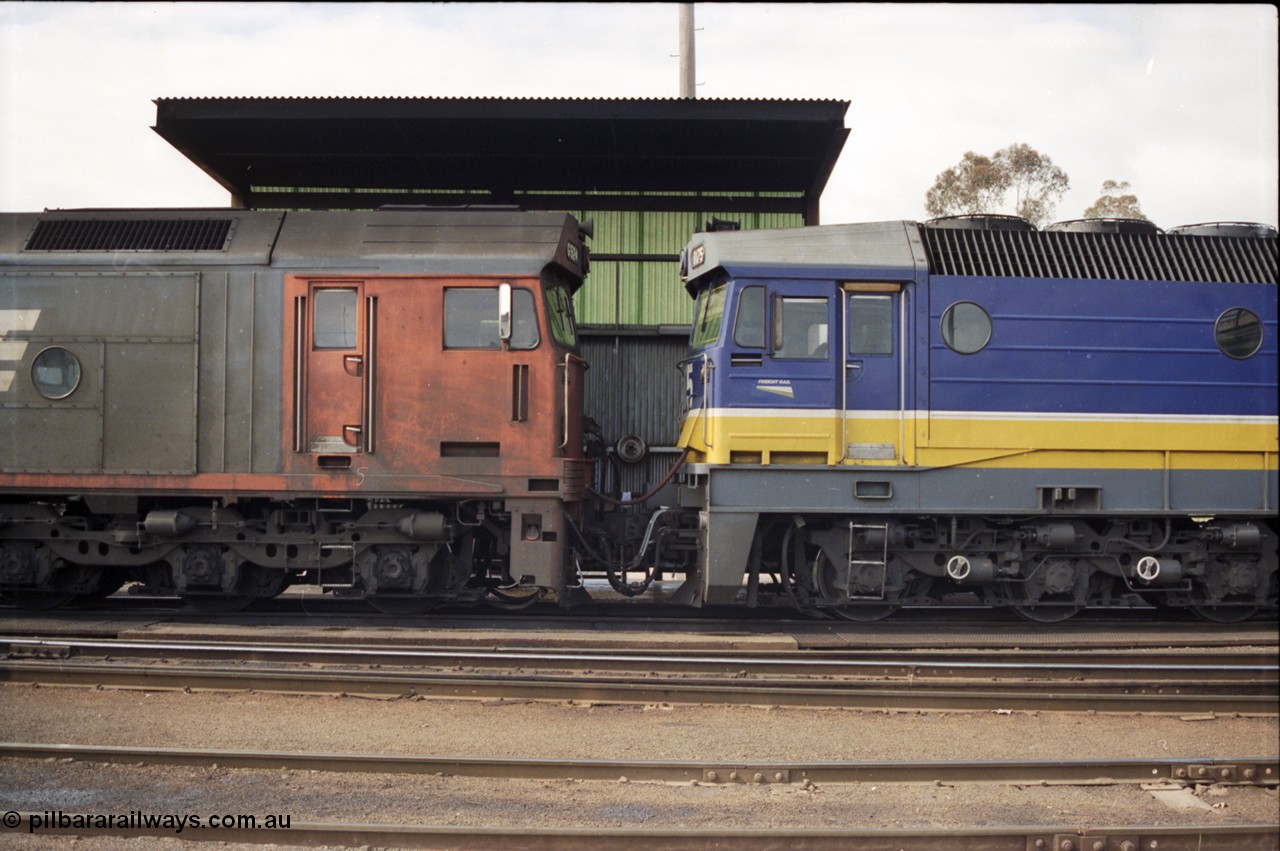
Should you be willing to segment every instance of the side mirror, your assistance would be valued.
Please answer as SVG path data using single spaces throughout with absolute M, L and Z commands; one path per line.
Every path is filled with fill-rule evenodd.
M 498 289 L 498 327 L 500 340 L 509 343 L 512 335 L 512 292 L 511 285 L 506 282 L 501 282 Z

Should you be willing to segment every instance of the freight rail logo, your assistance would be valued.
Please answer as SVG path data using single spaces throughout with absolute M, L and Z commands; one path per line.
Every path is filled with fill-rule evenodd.
M 794 398 L 794 392 L 790 379 L 758 379 L 755 388 L 758 392 L 762 392 L 786 398 Z

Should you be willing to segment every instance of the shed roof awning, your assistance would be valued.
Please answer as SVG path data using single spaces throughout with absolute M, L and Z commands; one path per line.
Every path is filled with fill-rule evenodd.
M 624 208 L 644 209 L 643 196 L 653 197 L 653 208 L 669 209 L 680 196 L 740 193 L 783 193 L 776 201 L 801 211 L 818 200 L 849 132 L 843 125 L 848 101 L 814 100 L 420 98 L 159 98 L 155 130 L 247 206 L 310 206 L 375 206 L 385 203 L 518 203 L 531 208 L 562 208 L 567 196 L 628 195 Z

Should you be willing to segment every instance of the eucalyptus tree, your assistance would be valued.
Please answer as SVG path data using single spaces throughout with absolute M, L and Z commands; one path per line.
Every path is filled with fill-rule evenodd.
M 964 154 L 959 164 L 940 173 L 926 194 L 925 207 L 930 216 L 1011 212 L 1039 226 L 1049 221 L 1056 205 L 1070 186 L 1068 175 L 1046 155 L 1024 143 L 1015 143 L 997 151 L 989 157 L 969 151 Z

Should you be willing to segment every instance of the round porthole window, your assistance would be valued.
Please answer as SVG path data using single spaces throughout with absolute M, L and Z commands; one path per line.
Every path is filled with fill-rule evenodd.
M 1258 316 L 1250 310 L 1243 308 L 1231 308 L 1223 313 L 1216 321 L 1214 330 L 1216 344 L 1223 353 L 1235 359 L 1245 359 L 1257 353 L 1261 346 L 1263 337 L 1262 325 Z
M 960 354 L 971 354 L 982 350 L 990 341 L 992 330 L 991 318 L 983 308 L 973 302 L 959 302 L 950 306 L 944 313 L 941 320 L 941 333 L 944 341 L 948 347 Z
M 32 365 L 32 381 L 38 392 L 46 398 L 56 400 L 68 397 L 75 391 L 79 384 L 81 376 L 81 366 L 75 355 L 66 349 L 58 347 L 52 347 L 44 350 L 37 355 Z

